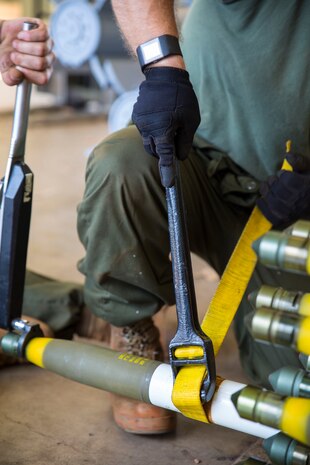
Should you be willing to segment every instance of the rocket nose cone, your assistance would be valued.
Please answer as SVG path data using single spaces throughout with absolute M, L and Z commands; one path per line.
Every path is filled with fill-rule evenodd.
M 263 448 L 267 454 L 269 457 L 271 452 L 271 451 L 274 440 L 274 436 L 271 436 L 264 440 L 262 444 Z
M 252 312 L 247 314 L 244 318 L 244 323 L 251 334 L 252 332 L 252 325 L 253 319 L 255 315 L 255 311 Z
M 257 255 L 259 254 L 259 250 L 262 239 L 262 237 L 256 240 L 252 243 L 252 248 L 256 254 Z
M 247 299 L 251 306 L 255 309 L 256 307 L 257 298 L 258 294 L 259 291 L 257 290 L 255 291 L 254 291 L 249 294 Z
M 274 391 L 277 391 L 278 383 L 281 376 L 282 369 L 280 369 L 272 373 L 268 376 L 268 379 Z
M 263 448 L 271 460 L 274 465 L 282 465 L 290 463 L 286 461 L 288 457 L 287 454 L 290 447 L 292 443 L 296 443 L 296 441 L 280 432 L 273 436 L 269 437 L 264 440 L 262 444 Z
M 305 369 L 305 370 L 309 371 L 310 369 L 310 356 L 305 354 L 299 354 L 299 359 L 301 363 Z
M 242 389 L 236 392 L 231 395 L 231 400 L 234 405 L 236 408 L 237 410 L 238 400 L 238 399 L 242 391 Z

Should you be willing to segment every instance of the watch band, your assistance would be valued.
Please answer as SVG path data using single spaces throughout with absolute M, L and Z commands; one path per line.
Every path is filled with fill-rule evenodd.
M 146 42 L 137 47 L 137 54 L 139 62 L 143 71 L 146 66 L 150 64 L 155 63 L 168 56 L 173 55 L 182 55 L 180 47 L 178 38 L 174 36 L 168 35 L 162 35 Z

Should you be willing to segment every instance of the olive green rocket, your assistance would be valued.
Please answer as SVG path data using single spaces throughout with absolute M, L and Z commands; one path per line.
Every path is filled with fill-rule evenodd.
M 310 316 L 310 293 L 305 293 L 298 291 L 287 290 L 280 287 L 274 287 L 266 285 L 262 285 L 260 289 L 249 294 L 248 299 L 252 306 L 257 309 L 263 307 L 271 308 L 275 310 L 283 311 L 306 316 Z
M 251 386 L 247 386 L 233 394 L 231 398 L 240 416 L 249 420 L 280 429 L 284 433 L 288 435 L 292 438 L 308 446 L 310 445 L 310 400 L 301 398 L 284 397 L 270 391 L 263 390 L 259 388 Z
M 301 397 L 310 398 L 310 374 L 305 371 L 305 370 L 292 367 L 284 367 L 276 371 L 269 376 L 269 380 L 275 392 L 279 394 L 288 396 L 297 397 Z
M 274 465 L 308 465 L 310 457 L 310 449 L 299 443 L 295 440 L 281 433 L 275 435 L 268 438 L 263 441 L 263 447 L 265 451 Z
M 276 311 L 272 309 L 262 307 L 246 316 L 245 321 L 252 335 L 256 340 L 278 346 L 291 347 L 297 351 L 305 354 L 310 355 L 310 317 L 297 316 L 287 312 Z
M 279 269 L 304 274 L 310 274 L 310 239 L 302 237 L 288 235 L 286 232 L 271 231 L 253 243 L 253 249 L 256 252 L 261 263 L 271 268 Z
M 125 393 L 129 397 L 149 403 L 149 384 L 153 373 L 162 362 L 155 361 L 125 353 L 120 353 L 92 345 L 80 344 L 70 341 L 39 337 L 31 340 L 25 348 L 25 358 L 33 364 L 49 370 L 74 381 L 121 395 Z M 18 349 L 19 334 L 9 333 L 2 338 L 1 345 L 4 352 L 15 356 Z

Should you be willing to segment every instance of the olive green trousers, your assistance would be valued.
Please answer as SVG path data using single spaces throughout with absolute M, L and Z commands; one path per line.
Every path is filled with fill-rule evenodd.
M 61 282 L 32 272 L 27 269 L 23 303 L 22 314 L 36 318 L 48 324 L 57 338 L 61 338 L 68 339 L 72 338 L 74 332 L 81 318 L 84 306 L 83 287 L 75 283 L 69 282 Z
M 87 254 L 79 263 L 79 269 L 85 276 L 84 296 L 87 306 L 98 316 L 117 326 L 124 326 L 156 313 L 165 304 L 171 305 L 175 303 L 172 276 L 165 193 L 161 185 L 158 172 L 158 160 L 144 151 L 140 135 L 133 125 L 108 137 L 96 147 L 89 158 L 86 175 L 86 186 L 84 196 L 78 208 L 78 234 Z M 226 155 L 209 148 L 198 145 L 185 161 L 180 163 L 181 181 L 187 216 L 189 237 L 191 251 L 204 259 L 221 275 L 252 209 L 258 194 L 258 183 L 230 161 Z M 269 373 L 285 365 L 300 365 L 297 356 L 291 349 L 276 348 L 255 342 L 250 335 L 244 323 L 244 316 L 251 311 L 245 295 L 235 319 L 235 331 L 244 368 L 248 375 L 257 383 L 268 385 L 267 378 Z M 309 278 L 269 270 L 258 265 L 246 294 L 259 288 L 262 283 L 292 289 L 308 289 Z

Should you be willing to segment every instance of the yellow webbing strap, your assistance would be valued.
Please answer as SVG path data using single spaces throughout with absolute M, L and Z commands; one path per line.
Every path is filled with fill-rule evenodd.
M 207 310 L 201 326 L 202 330 L 209 336 L 213 343 L 215 356 L 217 354 L 243 297 L 249 281 L 256 265 L 257 259 L 256 255 L 252 249 L 252 243 L 257 239 L 268 232 L 272 225 L 263 215 L 256 206 L 252 212 L 235 248 L 226 267 L 215 293 Z M 172 396 L 172 400 L 174 404 L 184 415 L 197 420 L 205 422 L 209 422 L 203 406 L 200 399 L 201 386 L 206 375 L 206 369 L 202 366 L 187 366 L 181 368 L 175 380 Z M 285 160 L 281 169 L 291 170 L 292 169 L 288 163 Z M 290 151 L 290 144 L 287 144 L 287 152 Z
M 257 239 L 268 231 L 271 227 L 271 223 L 265 218 L 257 207 L 255 207 L 245 227 L 233 252 L 206 313 L 201 326 L 204 332 L 209 336 L 213 343 L 215 356 L 216 355 L 223 341 L 241 301 L 256 264 L 257 258 L 251 246 L 253 241 Z M 181 369 L 176 378 L 173 389 L 172 400 L 175 406 L 186 416 L 204 422 L 209 422 L 200 399 L 200 392 L 203 381 L 206 375 L 206 368 L 203 366 L 188 366 Z
M 206 368 L 202 365 L 190 365 L 181 368 L 177 375 L 174 385 L 172 395 L 172 403 L 186 416 L 193 419 L 204 422 L 208 422 L 208 419 L 200 398 L 201 386 L 206 375 Z
M 201 326 L 204 332 L 209 336 L 213 343 L 215 356 L 217 354 L 243 297 L 250 278 L 256 265 L 257 259 L 255 252 L 252 249 L 252 243 L 271 229 L 271 224 L 263 215 L 257 207 L 255 207 L 243 231 L 227 265 L 206 313 Z

